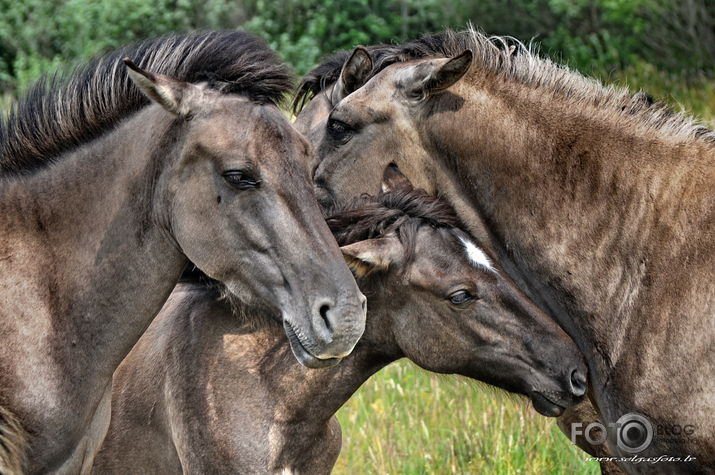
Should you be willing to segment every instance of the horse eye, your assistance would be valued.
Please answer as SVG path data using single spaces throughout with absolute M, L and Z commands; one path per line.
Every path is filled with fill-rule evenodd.
M 344 140 L 350 136 L 354 132 L 354 128 L 353 128 L 346 123 L 336 119 L 330 118 L 328 119 L 327 128 L 328 134 L 335 140 Z
M 406 96 L 411 100 L 416 102 L 420 102 L 424 100 L 426 97 L 425 93 L 423 88 L 418 88 L 406 92 Z
M 230 170 L 223 173 L 224 179 L 231 185 L 241 190 L 250 189 L 255 189 L 261 184 L 261 180 L 257 179 L 246 173 L 241 171 L 235 170 Z
M 464 290 L 459 290 L 449 295 L 448 299 L 452 304 L 457 305 L 462 305 L 471 301 L 475 299 L 468 291 Z

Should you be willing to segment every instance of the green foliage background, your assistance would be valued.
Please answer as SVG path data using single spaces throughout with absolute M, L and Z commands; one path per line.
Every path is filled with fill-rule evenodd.
M 604 75 L 627 68 L 662 72 L 690 84 L 715 76 L 715 3 L 711 0 L 286 0 L 280 1 L 254 0 L 0 0 L 0 93 L 15 94 L 43 72 L 67 68 L 100 52 L 130 41 L 173 31 L 242 27 L 254 31 L 268 40 L 302 74 L 317 63 L 320 57 L 337 49 L 350 48 L 357 44 L 400 41 L 437 31 L 446 26 L 461 28 L 469 21 L 489 33 L 511 35 L 525 42 L 536 39 L 544 53 L 565 60 L 583 72 Z
M 469 22 L 488 33 L 511 35 L 526 43 L 534 41 L 543 53 L 590 75 L 640 89 L 709 120 L 715 119 L 715 0 L 201 0 L 0 0 L 0 106 L 5 105 L 41 74 L 68 70 L 89 57 L 131 41 L 170 32 L 199 29 L 244 28 L 263 36 L 301 74 L 313 67 L 323 55 L 360 44 L 402 41 L 449 27 L 461 29 Z M 584 454 L 572 446 L 551 421 L 541 417 L 523 403 L 459 379 L 427 374 L 407 362 L 398 362 L 374 376 L 338 414 L 343 426 L 344 445 L 335 473 L 598 473 L 597 464 L 584 462 Z

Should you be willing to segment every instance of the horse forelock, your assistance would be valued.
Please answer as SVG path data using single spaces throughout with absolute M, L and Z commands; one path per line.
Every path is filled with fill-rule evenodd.
M 449 203 L 420 189 L 398 190 L 379 194 L 375 196 L 365 195 L 353 200 L 345 206 L 333 211 L 326 220 L 339 245 L 343 246 L 364 240 L 378 238 L 394 233 L 401 241 L 405 249 L 406 262 L 410 261 L 415 251 L 417 231 L 423 226 L 446 229 L 461 229 L 463 226 L 456 213 Z
M 188 82 L 205 82 L 209 88 L 228 94 L 240 94 L 258 103 L 280 103 L 293 87 L 293 73 L 265 42 L 251 34 L 239 31 L 210 32 L 168 35 L 121 48 L 101 56 L 78 68 L 68 76 L 56 74 L 39 79 L 21 99 L 11 106 L 8 116 L 0 122 L 0 174 L 23 174 L 50 163 L 59 156 L 107 132 L 128 116 L 147 105 L 149 101 L 132 83 L 121 60 L 125 57 L 131 57 L 141 68 Z
M 393 64 L 419 59 L 451 57 L 458 55 L 470 48 L 473 54 L 472 71 L 479 71 L 480 76 L 491 75 L 494 81 L 510 81 L 573 101 L 574 107 L 590 106 L 612 111 L 614 115 L 629 118 L 634 125 L 640 125 L 650 132 L 667 135 L 683 140 L 699 140 L 715 145 L 715 132 L 685 113 L 675 111 L 668 105 L 654 100 L 642 92 L 632 93 L 626 88 L 612 85 L 604 86 L 600 81 L 583 75 L 565 66 L 539 56 L 537 48 L 532 44 L 526 45 L 510 36 L 487 36 L 470 25 L 465 31 L 449 30 L 398 45 L 376 45 L 367 48 L 374 62 L 370 78 Z M 342 63 L 338 64 L 340 59 L 347 60 L 349 52 L 344 51 L 335 54 L 307 74 L 301 82 L 294 103 L 294 109 L 297 113 L 310 98 L 339 80 Z

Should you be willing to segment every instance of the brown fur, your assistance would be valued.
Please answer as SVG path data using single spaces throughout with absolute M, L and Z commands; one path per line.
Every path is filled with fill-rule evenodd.
M 364 197 L 327 219 L 343 244 L 343 252 L 364 259 L 358 248 L 373 254 L 364 265 L 381 267 L 361 280 L 361 288 L 370 295 L 367 330 L 353 353 L 335 368 L 306 370 L 287 357 L 288 345 L 282 332 L 272 324 L 256 330 L 236 319 L 229 306 L 201 283 L 178 285 L 164 309 L 114 375 L 112 423 L 94 468 L 94 473 L 330 473 L 341 446 L 340 428 L 334 413 L 368 377 L 390 362 L 405 356 L 427 370 L 464 375 L 535 397 L 532 391 L 546 390 L 551 398 L 562 397 L 561 404 L 570 405 L 580 399 L 568 386 L 572 369 L 583 370 L 580 353 L 556 324 L 525 298 L 504 274 L 477 267 L 469 259 L 459 238 L 471 239 L 456 224 L 455 214 L 447 204 L 420 191 L 400 190 L 375 197 Z M 481 300 L 453 306 L 446 297 L 459 286 L 478 287 Z M 409 246 L 415 250 L 412 261 L 403 258 Z
M 26 461 L 26 453 L 28 442 L 28 436 L 19 420 L 10 412 L 2 406 L 0 406 L 0 474 L 13 475 L 23 474 Z
M 517 282 L 554 315 L 589 357 L 593 382 L 591 398 L 603 423 L 611 423 L 627 412 L 640 412 L 657 425 L 698 423 L 698 430 L 691 439 L 657 439 L 643 455 L 677 454 L 698 457 L 688 470 L 712 471 L 715 464 L 715 421 L 709 412 L 715 400 L 715 353 L 714 288 L 715 134 L 691 118 L 650 100 L 645 94 L 604 86 L 520 48 L 512 55 L 499 38 L 490 38 L 471 30 L 460 33 L 448 32 L 390 48 L 374 55 L 373 76 L 363 87 L 329 107 L 320 99 L 329 89 L 315 97 L 319 106 L 298 117 L 297 125 L 315 144 L 320 154 L 313 174 L 321 200 L 341 202 L 379 187 L 380 171 L 388 162 L 395 162 L 416 184 L 447 198 L 472 232 L 491 243 Z M 471 68 L 445 91 L 414 96 L 443 65 L 467 48 L 474 52 Z M 624 464 L 628 471 L 653 470 L 652 466 Z M 678 471 L 683 466 L 659 464 L 658 471 Z M 612 440 L 607 450 L 617 455 Z

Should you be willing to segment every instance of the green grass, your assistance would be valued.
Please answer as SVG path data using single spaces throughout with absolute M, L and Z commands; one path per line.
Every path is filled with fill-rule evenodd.
M 509 396 L 505 393 L 461 378 L 427 373 L 404 359 L 388 367 L 370 379 L 337 414 L 343 429 L 343 448 L 335 468 L 335 474 L 373 473 L 379 474 L 468 473 L 509 474 L 516 473 L 586 473 L 600 473 L 596 462 L 585 462 L 586 454 L 571 444 L 558 428 L 554 420 L 538 415 L 526 399 Z

